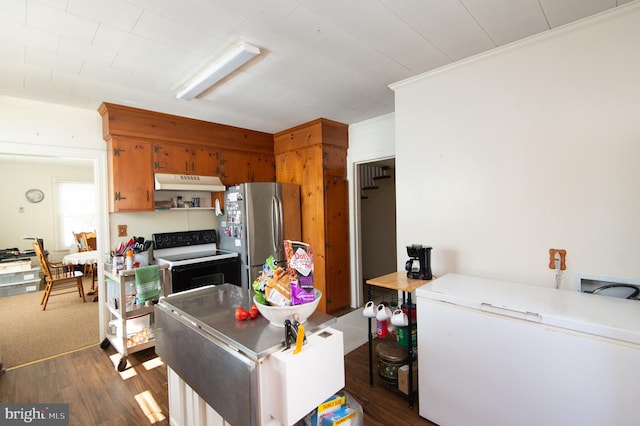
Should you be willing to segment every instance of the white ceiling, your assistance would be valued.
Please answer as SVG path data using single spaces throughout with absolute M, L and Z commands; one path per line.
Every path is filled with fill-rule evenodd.
M 394 111 L 394 96 L 390 84 L 476 54 L 540 33 L 621 5 L 632 0 L 0 0 L 0 94 L 96 110 L 103 101 L 273 133 L 321 117 L 351 124 Z M 176 100 L 175 94 L 191 77 L 241 39 L 262 49 L 262 54 L 220 85 L 191 101 Z

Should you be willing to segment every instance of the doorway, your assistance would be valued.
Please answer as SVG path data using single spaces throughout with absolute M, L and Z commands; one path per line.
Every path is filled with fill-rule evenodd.
M 359 260 L 361 267 L 361 282 L 362 287 L 358 293 L 366 296 L 365 281 L 369 279 L 397 271 L 396 228 L 396 198 L 395 175 L 395 158 L 390 158 L 357 164 L 357 177 L 359 190 L 355 195 L 357 204 L 359 237 Z
M 104 152 L 43 146 L 36 149 L 26 144 L 16 144 L 0 142 L 0 160 L 4 179 L 15 183 L 3 187 L 3 197 L 7 205 L 3 218 L 5 224 L 1 247 L 15 247 L 22 251 L 31 249 L 31 241 L 24 236 L 37 236 L 42 238 L 51 261 L 60 261 L 68 249 L 58 228 L 56 177 L 60 176 L 91 182 L 91 189 L 96 196 L 93 203 L 97 212 L 105 211 L 106 178 L 104 171 L 106 167 L 106 156 Z M 6 336 L 1 340 L 5 342 L 3 353 L 6 367 L 12 367 L 70 350 L 99 342 L 101 333 L 104 328 L 99 311 L 100 306 L 89 299 L 83 304 L 77 298 L 77 294 L 69 293 L 55 298 L 55 308 L 49 305 L 44 313 L 39 303 L 42 292 L 38 290 L 6 297 L 1 301 L 21 315 L 8 316 L 9 309 L 3 309 L 0 319 L 20 323 L 24 330 L 39 330 L 39 335 L 26 338 L 24 332 L 13 341 Z M 71 326 L 65 325 L 69 317 L 84 325 L 81 333 L 74 333 L 72 337 L 59 330 L 72 330 Z M 101 234 L 106 234 L 107 215 L 103 214 L 96 218 L 93 227 Z M 45 196 L 36 202 L 30 201 L 24 194 L 30 188 L 37 188 Z M 54 341 L 55 345 L 43 345 L 43 336 Z M 18 327 L 7 327 L 6 333 L 19 333 Z M 6 345 L 11 340 L 11 357 Z M 85 278 L 85 290 L 92 283 Z M 66 316 L 65 309 L 74 314 Z M 16 346 L 15 342 L 20 342 L 21 347 Z

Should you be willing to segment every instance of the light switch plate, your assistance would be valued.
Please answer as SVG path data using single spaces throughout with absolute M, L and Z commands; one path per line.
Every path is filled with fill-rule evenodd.
M 127 225 L 118 225 L 118 235 L 119 237 L 123 237 L 127 236 Z

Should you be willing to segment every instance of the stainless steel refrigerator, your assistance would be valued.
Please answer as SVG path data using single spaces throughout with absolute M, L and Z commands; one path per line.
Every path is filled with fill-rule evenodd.
M 225 193 L 223 215 L 218 217 L 219 232 L 220 236 L 218 245 L 220 249 L 238 252 L 241 260 L 242 286 L 247 289 L 259 274 L 266 259 L 272 254 L 277 261 L 285 261 L 283 240 L 287 239 L 301 241 L 300 187 L 296 185 L 267 182 L 251 182 L 229 187 Z

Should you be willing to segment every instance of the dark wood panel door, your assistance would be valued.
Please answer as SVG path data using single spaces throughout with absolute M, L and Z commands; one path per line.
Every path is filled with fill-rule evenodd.
M 326 280 L 327 312 L 331 313 L 350 306 L 350 268 L 349 245 L 348 200 L 348 180 L 336 177 L 326 177 L 325 182 L 325 195 L 324 199 L 325 213 L 325 238 L 326 246 L 325 250 L 326 262 Z

